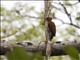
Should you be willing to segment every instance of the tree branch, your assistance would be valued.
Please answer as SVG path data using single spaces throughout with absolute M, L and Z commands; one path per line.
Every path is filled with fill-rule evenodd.
M 44 16 L 45 28 L 45 39 L 46 37 L 45 46 L 45 51 L 44 49 L 45 55 L 45 60 L 48 60 L 49 56 L 50 58 L 51 50 L 51 43 L 49 34 L 50 32 L 49 33 L 48 21 L 46 19 L 47 17 L 51 17 L 51 4 L 52 0 L 45 0 L 44 3 L 45 8 L 44 13 L 45 11 Z
M 72 25 L 73 26 L 80 29 L 80 26 L 73 24 L 72 21 L 70 14 L 66 11 L 68 10 L 64 7 L 64 5 L 60 3 L 63 7 L 70 20 L 71 22 L 72 23 L 67 23 L 62 20 L 62 19 L 55 17 L 54 18 L 60 21 L 64 24 Z M 22 16 L 20 13 L 19 15 L 23 17 L 27 17 L 36 19 L 40 19 L 42 18 L 38 17 L 27 15 Z M 57 9 L 57 10 L 61 10 L 59 9 L 54 6 L 51 6 Z M 45 11 L 47 10 L 46 8 Z
M 72 19 L 70 13 L 69 14 L 66 8 L 63 4 L 59 3 L 63 8 L 70 21 L 71 25 L 72 23 Z
M 18 10 L 16 10 L 16 13 L 20 16 L 24 18 L 25 17 L 31 18 L 40 19 L 40 17 L 38 17 L 27 15 L 21 15 L 20 11 Z
M 67 23 L 62 20 L 62 19 L 55 17 L 54 16 L 55 19 L 60 21 L 64 24 L 70 25 L 75 27 L 79 29 L 80 29 L 80 26 L 76 25 L 72 23 Z
M 80 26 L 73 24 L 69 24 L 71 25 L 80 29 Z
M 61 9 L 56 7 L 57 6 L 52 5 L 52 8 L 54 8 L 59 11 L 63 13 L 64 13 Z
M 53 43 L 55 44 L 52 43 L 51 47 L 52 45 L 51 55 L 49 56 L 55 56 L 66 55 L 68 54 L 64 51 L 64 47 L 68 46 L 72 46 L 76 48 L 80 54 L 80 41 L 75 41 L 77 40 L 70 42 L 72 41 L 64 41 L 66 42 L 61 41 L 63 42 L 59 41 Z M 42 52 L 43 55 L 47 55 L 45 53 L 45 47 L 46 49 L 45 42 L 41 42 L 43 43 L 39 44 L 39 46 L 34 43 L 31 44 L 34 44 L 30 46 L 26 46 L 25 48 L 27 52 L 32 52 L 33 53 L 38 52 Z M 67 42 L 68 42 L 68 43 L 67 44 Z M 31 48 L 31 46 L 32 46 L 32 47 Z M 33 48 L 33 46 L 34 46 L 34 47 Z M 38 48 L 37 49 L 37 47 L 38 47 Z

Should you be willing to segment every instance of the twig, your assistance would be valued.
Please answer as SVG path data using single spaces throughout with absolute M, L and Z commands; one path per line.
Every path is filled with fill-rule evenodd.
M 66 8 L 63 4 L 59 3 L 63 8 L 70 21 L 72 25 L 72 20 L 71 16 L 68 12 Z
M 21 17 L 26 17 L 38 19 L 42 19 L 39 17 L 32 16 L 28 15 L 23 16 Z
M 20 16 L 24 18 L 25 17 L 33 18 L 40 19 L 40 17 L 38 17 L 27 15 L 21 15 L 20 11 L 18 10 L 16 10 L 16 13 Z
M 61 9 L 56 7 L 57 6 L 52 5 L 52 8 L 54 8 L 59 11 L 63 13 L 64 13 Z
M 80 26 L 78 26 L 74 24 L 73 24 L 71 16 L 71 14 L 69 14 L 65 6 L 60 2 L 59 3 L 63 8 L 70 21 L 70 23 L 66 23 L 60 19 L 59 20 L 64 24 L 72 25 L 73 26 L 80 29 Z
M 79 29 L 80 29 L 80 26 L 76 25 L 72 23 L 71 25 L 71 23 L 67 23 L 62 20 L 62 19 L 55 17 L 54 16 L 55 19 L 60 21 L 64 24 L 70 25 L 75 27 Z
M 76 25 L 72 23 L 73 24 L 69 24 L 80 29 L 80 26 Z

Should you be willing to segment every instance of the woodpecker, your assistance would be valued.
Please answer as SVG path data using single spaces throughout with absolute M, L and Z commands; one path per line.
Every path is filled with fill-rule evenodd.
M 56 34 L 56 27 L 54 22 L 52 22 L 52 17 L 47 17 L 46 19 L 48 23 L 48 31 L 50 42 L 52 39 Z

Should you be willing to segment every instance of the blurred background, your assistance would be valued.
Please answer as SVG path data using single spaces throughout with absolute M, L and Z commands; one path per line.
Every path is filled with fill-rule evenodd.
M 37 45 L 40 41 L 44 41 L 45 39 L 45 34 L 44 19 L 44 1 L 1 1 L 0 12 L 0 17 L 1 17 L 0 21 L 1 25 L 0 32 L 1 40 L 5 40 L 14 45 L 16 42 L 27 41 L 31 41 L 36 43 Z M 80 3 L 77 2 L 79 1 L 60 1 L 60 2 L 64 4 L 67 10 L 71 15 L 72 20 L 73 24 L 74 25 L 70 25 L 70 21 L 68 17 L 64 11 L 61 5 L 59 5 L 59 1 L 54 1 L 52 3 L 53 6 L 52 11 L 53 17 L 57 17 L 52 19 L 54 20 L 53 21 L 55 22 L 57 30 L 56 37 L 52 40 L 57 41 L 57 40 L 60 41 L 66 40 L 65 41 L 69 40 L 71 41 L 76 40 L 80 41 Z M 7 60 L 31 60 L 29 59 L 34 60 L 43 60 L 43 56 L 40 56 L 42 55 L 36 53 L 34 57 L 31 56 L 35 54 L 29 55 L 31 54 L 27 55 L 25 53 L 29 54 L 28 53 L 24 51 L 23 53 L 23 49 L 19 48 L 17 48 L 17 51 L 12 51 L 15 53 L 10 53 L 7 58 L 9 59 Z M 66 58 L 66 56 L 53 56 L 55 57 L 51 57 L 50 60 L 68 60 L 71 59 L 67 56 L 69 58 Z M 22 57 L 20 56 L 23 55 Z M 20 57 L 15 57 L 18 56 Z

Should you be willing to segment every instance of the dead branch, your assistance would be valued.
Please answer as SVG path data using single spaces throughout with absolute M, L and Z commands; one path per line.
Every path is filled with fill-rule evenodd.
M 70 45 L 75 47 L 78 51 L 80 54 L 80 42 L 79 41 L 75 42 L 77 41 L 71 42 L 69 40 L 67 44 L 67 41 L 63 43 L 63 41 L 61 42 L 62 41 L 58 41 L 56 42 L 53 44 L 52 44 L 51 48 L 52 46 L 51 55 L 52 56 L 58 56 L 63 55 L 67 55 L 67 54 L 64 50 L 65 45 L 66 46 L 69 46 Z M 27 46 L 26 47 L 26 51 L 29 52 L 35 53 L 36 52 L 42 52 L 43 55 L 47 55 L 45 53 L 45 49 L 46 47 L 45 42 L 41 42 L 43 43 L 39 44 L 39 46 L 37 45 L 36 44 L 34 48 L 34 44 L 35 44 L 34 42 L 33 45 L 29 46 L 31 45 Z M 31 46 L 32 46 L 32 47 L 31 48 Z M 37 46 L 38 46 L 38 47 L 37 48 Z

